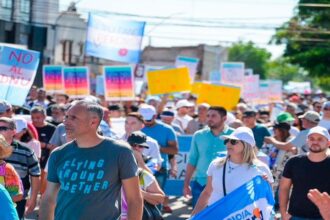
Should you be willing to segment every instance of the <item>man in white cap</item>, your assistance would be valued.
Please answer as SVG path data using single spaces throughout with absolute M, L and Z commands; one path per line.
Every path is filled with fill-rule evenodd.
M 178 147 L 177 138 L 175 132 L 172 127 L 168 125 L 161 122 L 156 121 L 157 114 L 156 110 L 152 105 L 142 104 L 139 108 L 139 112 L 143 118 L 145 123 L 145 127 L 141 131 L 151 138 L 155 139 L 158 143 L 160 147 L 160 152 L 163 160 L 161 168 L 155 174 L 156 179 L 158 183 L 163 191 L 169 174 L 169 168 L 168 166 L 169 156 L 174 155 L 178 153 Z M 168 206 L 164 206 L 163 212 L 171 212 L 171 210 Z
M 322 192 L 330 193 L 330 165 L 329 146 L 330 136 L 328 132 L 325 128 L 318 126 L 310 129 L 307 135 L 307 144 L 309 148 L 309 152 L 306 154 L 293 157 L 289 159 L 285 166 L 281 180 L 280 185 L 279 198 L 281 215 L 283 220 L 294 219 L 317 219 L 321 220 L 322 218 L 318 209 L 308 198 L 307 195 L 310 189 L 316 189 Z M 291 187 L 293 188 L 290 196 Z
M 181 100 L 180 100 L 176 103 L 176 107 L 177 113 L 174 119 L 173 124 L 175 124 L 181 127 L 184 132 L 187 128 L 189 121 L 191 121 L 193 119 L 192 117 L 188 115 L 189 110 L 189 106 L 190 107 L 194 106 L 194 104 L 185 99 Z
M 302 120 L 302 126 L 307 130 L 303 130 L 299 132 L 297 136 L 293 139 L 287 142 L 282 142 L 278 141 L 273 137 L 265 137 L 264 140 L 267 144 L 272 144 L 276 147 L 281 150 L 290 151 L 300 154 L 301 153 L 305 153 L 309 151 L 309 149 L 306 144 L 306 139 L 307 135 L 311 128 L 315 127 L 319 124 L 320 120 L 320 116 L 317 112 L 313 111 L 307 111 L 306 113 L 298 117 Z

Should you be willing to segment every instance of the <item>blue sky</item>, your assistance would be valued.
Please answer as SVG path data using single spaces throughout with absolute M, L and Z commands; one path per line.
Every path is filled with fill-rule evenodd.
M 213 45 L 221 45 L 228 46 L 234 42 L 240 41 L 253 41 L 260 47 L 266 48 L 273 54 L 273 58 L 278 57 L 283 52 L 284 46 L 267 45 L 271 37 L 275 32 L 274 28 L 279 26 L 293 15 L 297 0 L 119 0 L 80 0 L 77 5 L 79 13 L 86 17 L 88 11 L 105 16 L 114 16 L 125 19 L 143 20 L 147 22 L 143 46 L 149 45 L 156 46 L 178 46 L 197 45 L 203 43 Z M 69 0 L 60 0 L 60 9 L 65 10 L 71 1 Z M 137 15 L 133 17 L 126 14 Z

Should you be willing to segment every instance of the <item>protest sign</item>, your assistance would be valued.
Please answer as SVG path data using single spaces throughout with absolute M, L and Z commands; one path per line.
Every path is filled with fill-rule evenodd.
M 20 49 L 4 46 L 0 46 L 0 99 L 4 99 L 13 105 L 22 106 L 25 102 L 27 96 L 31 86 L 33 83 L 39 63 L 39 57 L 40 53 L 35 51 L 29 50 Z
M 259 75 L 248 75 L 244 76 L 244 81 L 242 95 L 245 101 L 249 102 L 253 102 L 256 101 L 259 97 Z
M 108 100 L 130 100 L 134 99 L 135 95 L 134 90 L 134 80 L 133 76 L 132 67 L 130 66 L 105 66 L 103 72 L 104 80 L 105 98 Z
M 265 80 L 259 80 L 259 97 L 257 103 L 260 104 L 268 104 L 269 102 L 270 97 L 269 90 L 269 81 Z
M 196 58 L 181 56 L 177 56 L 175 63 L 176 68 L 184 66 L 188 68 L 189 70 L 189 74 L 192 82 L 194 81 L 197 70 L 198 64 L 199 64 L 199 60 L 200 59 Z
M 311 83 L 309 82 L 298 82 L 290 81 L 289 80 L 288 85 L 285 86 L 285 90 L 291 93 L 310 94 L 312 90 L 311 87 Z
M 182 135 L 178 136 L 178 140 L 179 152 L 175 156 L 177 163 L 178 170 L 177 173 L 177 177 L 175 178 L 171 176 L 167 181 L 165 185 L 165 191 L 166 195 L 169 195 L 182 196 L 182 192 L 184 181 L 184 180 L 186 173 L 186 168 L 188 161 L 188 156 L 191 144 L 192 138 L 192 136 L 180 136 Z
M 182 68 L 166 69 L 150 71 L 147 74 L 147 78 L 149 91 L 150 95 L 155 95 L 171 93 L 180 92 L 186 92 L 191 90 L 191 82 L 188 69 L 187 67 L 180 67 Z
M 64 67 L 63 70 L 64 84 L 64 88 L 65 94 L 69 95 L 71 97 L 82 97 L 90 94 L 89 70 L 87 67 L 80 66 L 82 67 Z
M 282 81 L 280 80 L 268 80 L 269 84 L 269 101 L 274 102 L 279 102 L 283 101 L 282 98 Z
M 221 83 L 232 85 L 241 86 L 243 85 L 245 70 L 245 66 L 243 62 L 223 62 L 225 63 L 221 63 L 221 69 L 220 67 L 221 77 Z
M 232 110 L 237 104 L 240 98 L 240 88 L 238 87 L 228 85 L 218 84 L 220 85 L 203 83 L 200 88 L 197 100 L 198 105 L 199 104 L 203 103 L 207 103 L 213 106 L 221 106 L 227 109 L 228 110 Z
M 62 66 L 56 66 L 48 65 L 44 65 L 43 68 L 43 88 L 48 92 L 52 92 L 54 93 L 59 92 L 63 92 L 64 89 L 63 84 L 63 79 Z
M 142 40 L 144 32 L 145 22 L 130 21 L 120 20 L 111 19 L 90 14 L 89 13 L 88 24 L 87 36 L 86 43 L 86 54 L 89 55 L 106 59 L 130 63 L 138 63 L 140 59 L 141 45 Z
M 272 219 L 272 212 L 273 206 L 275 202 L 273 196 L 272 190 L 270 184 L 260 176 L 256 176 L 250 181 L 244 184 L 218 201 L 209 206 L 194 216 L 189 219 L 192 220 L 205 220 L 224 219 L 228 220 L 249 219 Z

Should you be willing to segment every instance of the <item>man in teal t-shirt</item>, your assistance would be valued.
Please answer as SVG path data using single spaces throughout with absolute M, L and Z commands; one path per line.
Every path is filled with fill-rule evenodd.
M 183 192 L 184 196 L 192 195 L 192 202 L 194 207 L 198 199 L 206 184 L 207 180 L 207 176 L 206 172 L 212 160 L 216 158 L 221 151 L 226 151 L 226 150 L 223 140 L 219 138 L 223 135 L 229 135 L 234 131 L 225 124 L 227 112 L 223 107 L 210 107 L 207 114 L 207 121 L 208 127 L 198 131 L 194 134 L 188 158 L 188 162 L 186 170 L 186 174 L 184 182 L 184 188 Z M 194 173 L 194 179 L 191 184 L 191 189 L 190 186 L 190 181 Z
M 48 165 L 47 188 L 42 199 L 40 209 L 40 219 L 51 219 L 66 220 L 77 219 L 81 220 L 98 219 L 118 219 L 120 215 L 120 198 L 121 187 L 126 193 L 126 199 L 129 205 L 128 210 L 128 220 L 138 219 L 142 219 L 142 213 L 143 201 L 139 186 L 138 172 L 137 165 L 132 152 L 128 145 L 101 136 L 96 132 L 103 117 L 103 110 L 99 105 L 86 101 L 78 101 L 73 103 L 66 115 L 64 123 L 67 135 L 74 140 L 65 145 L 58 148 L 53 151 L 49 159 Z
M 255 139 L 257 148 L 259 149 L 263 146 L 265 137 L 271 136 L 271 135 L 268 129 L 264 125 L 258 124 L 256 122 L 256 111 L 252 110 L 245 110 L 247 111 L 243 112 L 243 116 L 242 120 L 245 126 L 250 128 L 253 132 Z

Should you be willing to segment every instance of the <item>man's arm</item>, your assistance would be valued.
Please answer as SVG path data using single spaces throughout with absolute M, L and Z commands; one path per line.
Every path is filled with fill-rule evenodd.
M 192 166 L 191 164 L 187 163 L 186 172 L 184 182 L 183 194 L 186 198 L 189 194 L 191 196 L 192 194 L 191 193 L 190 182 L 193 174 L 196 168 L 197 167 Z
M 178 153 L 178 148 L 177 141 L 168 141 L 167 147 L 160 147 L 160 151 L 161 153 L 170 154 L 174 155 Z
M 122 183 L 126 198 L 128 206 L 128 220 L 131 220 L 142 219 L 143 201 L 139 185 L 139 177 L 136 176 L 131 178 L 125 179 L 122 180 Z
M 280 212 L 283 220 L 289 220 L 291 216 L 290 215 L 287 211 L 288 207 L 289 195 L 292 183 L 291 179 L 290 179 L 283 176 L 281 178 L 279 192 L 279 198 Z
M 60 185 L 57 183 L 49 182 L 48 180 L 47 185 L 47 187 L 42 199 L 41 202 L 39 213 L 39 219 L 46 220 L 50 220 L 54 219 L 54 213 L 56 202 L 56 200 Z
M 30 198 L 27 202 L 27 207 L 26 214 L 28 214 L 32 212 L 35 208 L 37 202 L 37 198 L 39 190 L 40 190 L 41 182 L 40 176 L 31 176 L 31 194 Z

